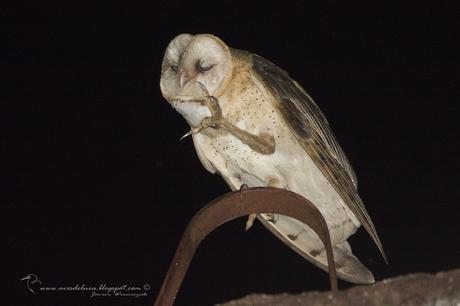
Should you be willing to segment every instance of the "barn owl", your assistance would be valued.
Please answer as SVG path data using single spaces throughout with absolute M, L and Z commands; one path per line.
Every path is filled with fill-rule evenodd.
M 220 174 L 232 190 L 237 190 L 242 186 L 257 187 L 264 186 L 282 188 L 295 192 L 310 200 L 320 210 L 329 228 L 338 277 L 354 283 L 369 284 L 374 282 L 374 276 L 353 254 L 347 239 L 363 224 L 385 259 L 383 248 L 374 226 L 357 191 L 357 181 L 354 171 L 334 136 L 326 119 L 316 104 L 303 88 L 282 69 L 260 56 L 245 51 L 229 48 L 221 39 L 209 34 L 181 34 L 174 38 L 167 46 L 162 64 L 160 86 L 163 96 L 185 119 L 191 127 L 190 133 L 199 159 L 209 172 Z M 299 254 L 323 270 L 327 271 L 327 261 L 325 249 L 320 239 L 310 227 L 290 217 L 274 214 L 262 214 L 248 217 L 247 227 L 251 226 L 255 217 L 269 230 Z

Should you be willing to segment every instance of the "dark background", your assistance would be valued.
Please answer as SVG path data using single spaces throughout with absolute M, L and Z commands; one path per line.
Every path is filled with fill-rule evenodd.
M 460 267 L 459 216 L 458 66 L 456 62 L 458 33 L 454 8 L 442 1 L 384 4 L 313 2 L 308 5 L 280 1 L 271 3 L 199 2 L 151 1 L 98 4 L 36 2 L 2 9 L 1 104 L 1 185 L 6 229 L 7 275 L 2 278 L 12 285 L 11 305 L 148 305 L 153 303 L 183 230 L 194 213 L 213 198 L 228 191 L 222 179 L 206 172 L 197 158 L 191 140 L 177 141 L 188 129 L 184 120 L 162 98 L 159 87 L 160 65 L 166 44 L 178 33 L 214 33 L 230 46 L 258 53 L 285 69 L 310 92 L 326 115 L 357 173 L 360 193 L 383 241 L 391 265 L 385 265 L 368 235 L 362 229 L 350 239 L 356 255 L 381 279 L 411 272 L 433 272 Z M 178 296 L 176 305 L 210 305 L 256 292 L 273 293 L 328 289 L 328 276 L 286 247 L 258 223 L 248 232 L 243 231 L 245 220 L 240 219 L 227 224 L 210 235 L 200 246 Z M 36 273 L 45 286 L 118 284 L 138 285 L 149 284 L 148 298 L 90 298 L 83 292 L 31 294 L 19 279 L 30 273 Z M 341 288 L 349 287 L 349 283 L 339 282 Z

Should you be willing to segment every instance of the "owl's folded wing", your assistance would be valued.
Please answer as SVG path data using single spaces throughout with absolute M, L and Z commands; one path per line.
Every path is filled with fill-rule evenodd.
M 306 152 L 312 159 L 347 205 L 368 232 L 386 261 L 384 250 L 373 223 L 357 191 L 357 181 L 354 171 L 332 132 L 327 121 L 321 111 L 312 99 L 299 84 L 295 81 L 283 70 L 269 61 L 257 55 L 251 54 L 252 68 L 262 81 L 275 95 L 279 102 L 277 106 Z

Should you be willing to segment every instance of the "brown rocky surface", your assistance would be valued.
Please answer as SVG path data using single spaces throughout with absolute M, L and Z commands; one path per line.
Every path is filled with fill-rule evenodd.
M 357 286 L 341 291 L 335 293 L 331 292 L 305 292 L 298 294 L 278 294 L 274 295 L 258 294 L 252 294 L 240 299 L 227 302 L 222 304 L 217 304 L 220 306 L 257 306 L 261 305 L 270 306 L 298 306 L 302 305 L 315 306 L 327 306 L 331 305 L 338 306 L 388 306 L 392 305 L 411 306 L 460 306 L 460 269 L 444 272 L 440 272 L 435 274 L 419 273 L 410 274 L 380 281 L 370 286 Z

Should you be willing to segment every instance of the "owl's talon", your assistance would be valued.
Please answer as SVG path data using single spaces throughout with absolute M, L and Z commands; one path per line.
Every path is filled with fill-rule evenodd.
M 191 130 L 182 136 L 179 140 L 180 141 L 193 134 L 194 134 L 193 131 L 193 129 L 191 129 Z
M 268 221 L 275 224 L 277 222 L 278 218 L 277 218 L 278 216 L 276 214 L 272 213 L 265 213 L 265 216 L 269 219 L 266 221 Z
M 251 216 L 250 214 L 246 223 L 245 230 L 248 231 L 253 225 L 255 218 L 256 220 L 257 214 L 251 214 Z
M 207 127 L 217 128 L 217 124 L 213 122 L 215 121 L 212 117 L 208 117 L 204 119 L 196 126 L 191 128 L 191 130 L 182 136 L 179 140 L 179 141 L 191 135 L 194 135 L 199 133 L 204 129 L 209 128 Z
M 205 97 L 210 96 L 208 91 L 204 84 L 198 81 L 195 81 L 201 88 L 204 94 L 203 94 Z

